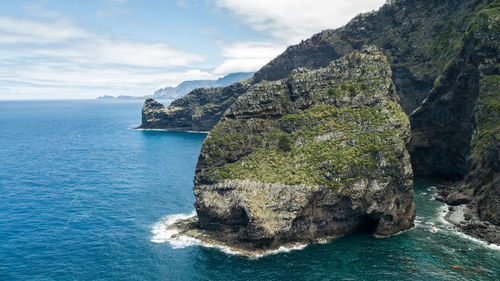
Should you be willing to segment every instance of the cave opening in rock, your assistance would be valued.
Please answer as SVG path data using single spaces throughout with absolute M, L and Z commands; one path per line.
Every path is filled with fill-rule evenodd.
M 248 225 L 249 221 L 249 218 L 245 209 L 241 207 L 235 207 L 231 209 L 231 213 L 232 215 L 229 221 L 228 222 L 229 225 L 236 226 L 244 226 Z
M 379 222 L 380 218 L 375 218 L 368 216 L 364 215 L 357 218 L 357 226 L 355 232 L 357 233 L 372 234 L 375 232 Z

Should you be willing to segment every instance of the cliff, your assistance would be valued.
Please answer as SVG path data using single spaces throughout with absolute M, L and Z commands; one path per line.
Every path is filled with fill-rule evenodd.
M 466 205 L 466 214 L 463 221 L 458 222 L 458 227 L 465 232 L 500 245 L 500 141 L 500 66 L 500 1 L 496 1 L 479 12 L 465 34 L 457 57 L 451 60 L 426 100 L 412 115 L 412 140 L 409 148 L 412 153 L 413 168 L 420 173 L 436 176 L 454 175 L 458 177 L 465 176 L 463 180 L 442 191 L 444 201 L 453 205 Z
M 234 103 L 204 141 L 196 172 L 194 189 L 198 219 L 185 229 L 184 234 L 213 240 L 249 251 L 276 248 L 285 243 L 301 241 L 309 242 L 336 237 L 359 231 L 369 231 L 379 238 L 412 228 L 415 211 L 412 186 L 412 171 L 405 145 L 409 137 L 409 121 L 398 103 L 398 98 L 391 76 L 391 70 L 386 58 L 378 49 L 371 47 L 350 54 L 331 63 L 327 67 L 312 71 L 301 69 L 295 71 L 285 79 L 272 82 L 263 81 L 254 85 Z
M 359 15 L 343 27 L 333 30 L 326 30 L 317 34 L 295 46 L 291 46 L 283 53 L 254 74 L 255 81 L 280 79 L 286 76 L 289 72 L 298 67 L 314 68 L 321 67 L 353 50 L 358 50 L 364 45 L 369 44 L 378 46 L 388 58 L 392 69 L 393 79 L 400 98 L 400 103 L 408 114 L 418 107 L 432 88 L 435 81 L 445 66 L 457 53 L 460 47 L 460 41 L 475 13 L 490 1 L 460 0 L 437 1 L 417 0 L 398 0 L 382 6 L 379 11 Z
M 153 99 L 146 100 L 142 110 L 142 123 L 139 129 L 164 129 L 182 131 L 209 131 L 220 119 L 225 110 L 234 103 L 239 96 L 245 92 L 250 86 L 247 80 L 242 82 L 238 82 L 226 87 L 212 88 L 202 88 L 191 91 L 190 93 L 174 101 L 168 106 L 163 105 Z
M 367 44 L 376 45 L 387 58 L 392 72 L 392 79 L 402 107 L 411 120 L 412 138 L 408 147 L 415 175 L 451 178 L 459 182 L 440 191 L 445 202 L 468 209 L 463 219 L 456 221 L 457 227 L 469 234 L 500 244 L 498 236 L 500 188 L 498 182 L 499 168 L 498 79 L 500 72 L 498 64 L 498 27 L 500 0 L 449 0 L 445 1 L 395 0 L 385 5 L 378 11 L 357 16 L 345 26 L 334 30 L 326 30 L 288 49 L 257 72 L 248 82 L 246 90 L 233 93 L 231 101 L 220 100 L 215 103 L 228 102 L 219 110 L 225 110 L 246 91 L 259 93 L 250 104 L 248 114 L 260 114 L 262 120 L 280 119 L 281 114 L 288 114 L 278 100 L 268 100 L 270 90 L 274 91 L 275 84 L 290 80 L 289 74 L 296 75 L 315 69 L 329 68 L 331 62 Z M 252 149 L 242 139 L 227 140 L 234 145 L 240 145 L 240 151 L 221 152 L 231 163 Z M 199 172 L 195 185 L 212 178 L 207 174 Z M 218 162 L 210 163 L 200 158 L 200 165 L 219 167 Z M 222 120 L 236 120 L 248 116 L 235 114 L 233 119 L 229 114 Z M 208 129 L 218 122 L 213 117 L 210 124 L 205 124 Z M 289 101 L 285 99 L 280 102 L 296 104 L 292 95 Z M 188 115 L 184 115 L 183 122 L 193 122 Z M 241 173 L 236 169 L 219 174 Z M 269 111 L 255 111 L 259 106 Z M 212 111 L 211 114 L 224 115 L 219 111 Z M 235 123 L 235 128 L 246 130 Z M 165 125 L 176 122 L 175 118 Z M 288 141 L 283 138 L 284 147 Z M 280 177 L 287 174 L 274 174 Z M 259 86 L 263 90 L 255 91 Z M 199 106 L 193 102 L 193 108 Z

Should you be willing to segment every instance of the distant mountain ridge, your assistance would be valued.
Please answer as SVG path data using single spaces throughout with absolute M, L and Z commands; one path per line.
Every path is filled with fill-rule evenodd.
M 109 95 L 99 96 L 98 99 L 144 99 L 148 98 L 163 99 L 174 99 L 178 98 L 187 94 L 193 90 L 200 88 L 225 87 L 239 81 L 247 79 L 253 76 L 253 72 L 238 72 L 229 74 L 216 80 L 193 80 L 185 81 L 179 84 L 175 87 L 168 87 L 160 89 L 155 91 L 153 95 L 139 96 L 140 97 L 133 96 L 121 95 L 117 96 L 113 96 Z
M 154 93 L 153 98 L 158 99 L 170 99 L 179 97 L 187 94 L 193 90 L 198 88 L 221 87 L 227 86 L 239 81 L 247 79 L 253 76 L 253 72 L 240 72 L 229 74 L 216 80 L 197 80 L 185 81 L 181 83 L 175 87 L 168 87 L 158 90 Z

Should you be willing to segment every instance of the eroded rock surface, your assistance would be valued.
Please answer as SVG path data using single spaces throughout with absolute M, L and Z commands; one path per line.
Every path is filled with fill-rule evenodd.
M 498 89 L 500 73 L 498 60 L 499 48 L 498 38 L 500 6 L 499 0 L 449 0 L 445 1 L 403 0 L 394 0 L 383 6 L 379 11 L 360 15 L 343 27 L 333 30 L 326 30 L 288 49 L 257 72 L 244 91 L 232 93 L 229 101 L 221 99 L 211 104 L 226 103 L 203 116 L 209 121 L 200 126 L 201 122 L 193 117 L 199 106 L 196 99 L 186 99 L 185 109 L 174 114 L 168 114 L 169 121 L 161 126 L 192 130 L 210 129 L 237 98 L 248 90 L 253 99 L 231 111 L 225 120 L 278 120 L 290 112 L 289 105 L 296 109 L 309 109 L 316 101 L 299 100 L 302 92 L 295 89 L 288 76 L 308 73 L 307 69 L 328 68 L 330 62 L 369 43 L 378 46 L 387 57 L 392 71 L 392 80 L 400 97 L 399 101 L 406 113 L 410 115 L 413 137 L 409 147 L 414 173 L 420 176 L 452 177 L 459 182 L 451 187 L 444 200 L 453 205 L 467 204 L 471 217 L 477 217 L 479 221 L 498 226 L 500 193 L 498 155 L 500 138 L 499 93 Z M 244 145 L 220 152 L 224 159 L 210 156 L 206 166 L 237 162 L 253 153 L 253 147 L 262 144 L 253 139 L 248 144 L 240 139 L 228 139 L 228 143 Z M 321 142 L 343 136 L 333 132 L 328 132 L 314 137 L 314 141 Z M 461 229 L 479 229 L 468 233 L 483 239 L 481 227 L 470 225 Z M 279 143 L 287 149 L 301 143 L 300 139 L 294 143 L 283 138 Z M 212 179 L 204 173 L 198 173 L 197 184 Z M 267 127 L 262 129 L 251 121 L 254 130 L 266 134 Z M 276 93 L 290 91 L 289 98 L 280 100 L 281 94 Z M 248 130 L 238 122 L 234 125 Z M 342 106 L 342 101 L 338 100 L 336 106 Z
M 316 71 L 296 70 L 286 79 L 273 82 L 264 81 L 254 85 L 227 110 L 221 122 L 212 130 L 204 141 L 196 172 L 194 189 L 198 219 L 195 233 L 203 232 L 206 236 L 221 242 L 249 249 L 275 248 L 284 243 L 335 237 L 358 231 L 368 231 L 381 238 L 412 228 L 415 210 L 413 201 L 412 172 L 405 145 L 409 137 L 409 121 L 398 103 L 398 96 L 391 78 L 391 69 L 385 56 L 374 46 L 352 53 Z

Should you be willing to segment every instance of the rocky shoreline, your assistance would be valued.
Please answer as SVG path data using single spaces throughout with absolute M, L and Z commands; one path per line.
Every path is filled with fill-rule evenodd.
M 179 221 L 170 226 L 167 227 L 167 230 L 175 230 L 177 234 L 171 235 L 174 239 L 182 236 L 189 237 L 200 241 L 201 244 L 208 245 L 219 248 L 226 248 L 229 252 L 250 257 L 256 257 L 274 253 L 282 249 L 291 249 L 302 248 L 310 244 L 324 243 L 338 237 L 326 237 L 323 239 L 312 239 L 299 241 L 287 242 L 281 244 L 274 247 L 256 248 L 252 244 L 239 242 L 235 243 L 234 237 L 231 234 L 231 232 L 222 232 L 218 230 L 208 230 L 199 227 L 197 216 L 188 219 Z
M 438 195 L 437 200 L 447 204 L 447 212 L 444 219 L 454 227 L 457 231 L 490 244 L 500 245 L 500 226 L 493 224 L 486 220 L 481 220 L 478 215 L 477 208 L 477 203 L 474 202 L 472 197 L 464 194 L 458 194 L 454 192 L 453 185 L 442 185 L 437 189 Z
M 194 133 L 198 133 L 207 134 L 210 132 L 208 131 L 195 131 L 176 129 L 164 129 L 146 128 L 137 127 L 135 128 L 131 128 L 132 130 L 145 131 L 154 131 L 171 132 L 179 132 Z
M 297 240 L 285 242 L 282 243 L 273 247 L 257 248 L 251 243 L 236 242 L 231 235 L 231 232 L 222 232 L 218 230 L 209 230 L 200 228 L 198 224 L 199 222 L 197 216 L 195 216 L 188 219 L 180 220 L 171 225 L 167 226 L 165 230 L 175 232 L 171 237 L 173 239 L 185 237 L 191 238 L 199 241 L 199 244 L 209 247 L 222 249 L 226 252 L 233 254 L 249 257 L 260 257 L 286 251 L 302 249 L 309 245 L 320 244 L 324 244 L 336 239 L 346 236 L 348 234 L 340 235 L 331 235 L 320 237 Z M 399 235 L 404 233 L 413 229 L 413 228 L 403 230 L 390 236 Z M 383 236 L 373 235 L 373 237 L 380 239 L 388 237 L 388 236 Z

